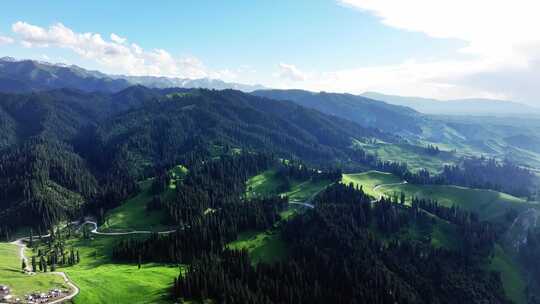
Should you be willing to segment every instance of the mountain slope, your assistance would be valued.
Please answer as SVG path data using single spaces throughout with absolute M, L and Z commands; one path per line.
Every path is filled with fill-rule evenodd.
M 113 92 L 123 89 L 130 85 L 126 80 L 120 79 L 113 79 L 104 74 L 94 71 L 90 71 L 74 66 L 57 65 L 29 60 L 17 61 L 10 58 L 2 58 L 0 61 L 0 85 L 1 91 L 6 92 L 19 93 L 33 91 L 40 91 L 63 88 L 72 88 L 90 92 L 94 91 Z
M 364 128 L 352 122 L 284 101 L 276 101 L 231 90 L 222 91 L 174 89 L 161 90 L 135 86 L 114 94 L 80 92 L 66 89 L 27 94 L 0 94 L 1 137 L 2 141 L 0 163 L 0 186 L 2 193 L 0 203 L 0 222 L 45 227 L 66 217 L 76 215 L 83 207 L 93 212 L 114 207 L 136 189 L 135 180 L 152 173 L 161 168 L 184 162 L 201 160 L 212 156 L 217 147 L 223 153 L 235 149 L 273 153 L 279 157 L 303 159 L 308 162 L 326 164 L 339 163 L 344 164 L 351 163 L 350 156 L 353 140 L 367 137 L 392 142 L 395 137 L 374 129 Z M 10 219 L 24 215 L 28 215 L 25 221 L 11 223 Z M 48 216 L 39 216 L 40 212 Z
M 409 97 L 388 95 L 372 92 L 365 92 L 362 96 L 379 100 L 396 105 L 404 106 L 412 108 L 421 113 L 428 114 L 455 115 L 486 115 L 497 116 L 520 115 L 540 115 L 540 109 L 523 104 L 510 101 L 477 98 L 473 99 L 440 100 L 427 98 L 415 97 Z
M 385 131 L 402 134 L 408 133 L 415 134 L 421 134 L 422 117 L 415 111 L 407 107 L 397 106 L 360 96 L 349 94 L 342 94 L 321 92 L 317 93 L 300 90 L 260 90 L 251 93 L 255 95 L 280 100 L 289 100 L 306 107 L 315 109 L 322 112 L 344 118 L 355 122 L 366 127 L 375 127 Z
M 228 89 L 235 89 L 243 91 L 250 91 L 265 88 L 259 85 L 247 85 L 227 82 L 217 79 L 204 78 L 198 79 L 187 79 L 171 77 L 139 76 L 110 75 L 96 71 L 90 71 L 74 65 L 53 64 L 45 62 L 29 60 L 18 60 L 8 57 L 0 58 L 0 92 L 18 93 L 66 88 L 76 89 L 87 92 L 118 92 L 133 85 L 141 85 L 152 88 L 187 88 Z

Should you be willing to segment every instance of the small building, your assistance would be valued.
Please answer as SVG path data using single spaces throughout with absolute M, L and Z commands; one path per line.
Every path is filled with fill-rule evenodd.
M 6 294 L 8 295 L 0 295 L 0 300 L 4 301 L 8 301 L 12 299 L 12 295 Z
M 4 285 L 0 285 L 0 295 L 6 295 L 10 293 L 10 290 L 8 286 Z

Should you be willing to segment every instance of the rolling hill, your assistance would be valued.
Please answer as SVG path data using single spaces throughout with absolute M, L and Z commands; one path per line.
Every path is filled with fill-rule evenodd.
M 321 92 L 317 93 L 300 90 L 260 90 L 251 93 L 255 95 L 278 100 L 289 100 L 305 107 L 312 108 L 322 112 L 344 118 L 358 123 L 367 127 L 375 127 L 389 132 L 401 134 L 411 133 L 414 134 L 421 134 L 422 117 L 415 111 L 408 107 L 396 106 L 375 100 L 350 94 L 342 94 Z
M 400 149 L 406 151 L 405 155 L 422 155 L 411 151 L 433 144 L 446 151 L 457 150 L 458 156 L 485 155 L 502 159 L 508 159 L 525 166 L 540 168 L 540 155 L 538 151 L 540 143 L 535 135 L 540 127 L 540 120 L 533 115 L 537 110 L 531 107 L 515 103 L 498 101 L 450 101 L 446 102 L 430 101 L 404 102 L 407 98 L 395 97 L 372 93 L 360 95 L 329 93 L 323 92 L 317 93 L 299 90 L 259 90 L 251 94 L 282 100 L 290 100 L 300 105 L 356 122 L 363 126 L 376 128 L 399 135 L 406 141 L 399 147 L 388 147 L 383 144 L 375 145 L 368 143 L 365 148 L 370 152 L 379 154 L 383 159 L 396 161 L 396 153 L 387 150 Z M 418 104 L 428 103 L 441 108 L 437 113 L 446 115 L 429 115 L 421 112 L 422 108 L 414 107 Z M 432 164 L 449 162 L 447 157 L 431 162 L 424 162 L 423 167 L 433 170 Z M 495 116 L 470 116 L 475 114 L 490 115 Z M 461 115 L 448 115 L 458 113 L 458 108 Z M 498 117 L 496 113 L 507 115 Z M 401 161 L 411 161 L 410 157 Z M 439 165 L 434 171 L 441 170 Z M 514 117 L 507 117 L 511 113 Z M 485 112 L 476 112 L 480 109 Z M 491 113 L 492 108 L 495 114 Z
M 276 101 L 232 90 L 214 91 L 199 89 L 151 89 L 140 86 L 135 86 L 116 93 L 88 93 L 66 89 L 26 94 L 0 94 L 0 115 L 5 116 L 0 161 L 0 183 L 1 187 L 0 217 L 5 224 L 47 226 L 69 216 L 74 216 L 84 209 L 98 210 L 114 207 L 137 189 L 136 181 L 152 173 L 155 168 L 177 164 L 193 153 L 202 157 L 211 154 L 213 144 L 224 149 L 239 148 L 250 151 L 272 152 L 284 157 L 302 159 L 315 163 L 349 163 L 353 139 L 371 136 L 391 143 L 396 137 L 375 129 L 365 128 L 349 121 L 284 101 Z

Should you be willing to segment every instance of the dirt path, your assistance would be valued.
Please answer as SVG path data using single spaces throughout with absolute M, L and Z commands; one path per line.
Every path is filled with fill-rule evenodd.
M 62 303 L 68 301 L 72 299 L 79 294 L 80 290 L 68 277 L 64 272 L 49 272 L 52 274 L 58 275 L 62 277 L 64 281 L 70 288 L 70 293 L 62 298 L 56 299 L 47 303 L 52 304 Z M 26 238 L 22 238 L 10 243 L 19 247 L 19 255 L 20 259 L 25 261 L 26 265 L 25 272 L 29 274 L 29 275 L 33 274 L 31 267 L 29 264 L 28 259 L 25 254 L 25 250 L 27 247 L 24 241 L 28 239 L 28 237 L 24 237 Z M 46 237 L 45 235 L 41 237 Z
M 378 189 L 382 187 L 391 186 L 407 184 L 409 182 L 405 181 L 400 181 L 402 182 L 395 183 L 381 184 L 377 185 L 371 190 L 375 191 L 379 190 Z
M 291 204 L 303 206 L 313 209 L 316 207 L 313 204 L 300 202 L 294 201 L 289 201 L 289 204 Z
M 374 191 L 378 191 L 377 190 L 382 187 L 391 186 L 407 184 L 409 182 L 405 181 L 401 181 L 403 182 L 394 183 L 382 184 L 377 185 L 371 189 Z M 383 198 L 383 194 L 380 194 L 379 197 L 372 200 L 371 203 L 374 203 L 382 199 Z
M 90 233 L 98 235 L 119 236 L 125 235 L 142 234 L 151 234 L 156 232 L 149 231 L 136 231 L 138 230 L 127 232 L 100 232 L 96 230 L 98 230 L 98 226 L 96 222 L 88 220 L 87 220 L 81 224 L 81 228 L 84 225 L 88 224 L 93 226 L 93 228 L 90 232 Z M 169 231 L 165 231 L 157 232 L 159 234 L 168 234 L 173 233 L 177 230 L 167 230 Z

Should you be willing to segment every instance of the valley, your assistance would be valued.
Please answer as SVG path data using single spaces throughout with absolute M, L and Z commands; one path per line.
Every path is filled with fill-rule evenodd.
M 231 89 L 217 90 L 168 86 L 165 78 L 151 87 L 142 86 L 152 78 L 109 78 L 105 75 L 81 71 L 89 83 L 64 87 L 64 75 L 69 69 L 22 61 L 18 65 L 44 73 L 41 79 L 60 77 L 56 82 L 33 79 L 31 73 L 20 76 L 28 83 L 16 93 L 0 92 L 0 239 L 0 285 L 9 286 L 12 295 L 21 298 L 30 293 L 63 290 L 73 303 L 303 303 L 348 303 L 357 298 L 370 303 L 534 303 L 540 275 L 533 263 L 540 252 L 537 220 L 539 216 L 536 131 L 540 126 L 532 117 L 509 126 L 505 118 L 426 115 L 409 108 L 356 95 L 295 90 L 260 90 L 247 93 Z M 20 251 L 24 252 L 26 268 L 33 274 L 24 273 Z M 50 304 L 67 300 L 49 298 Z

